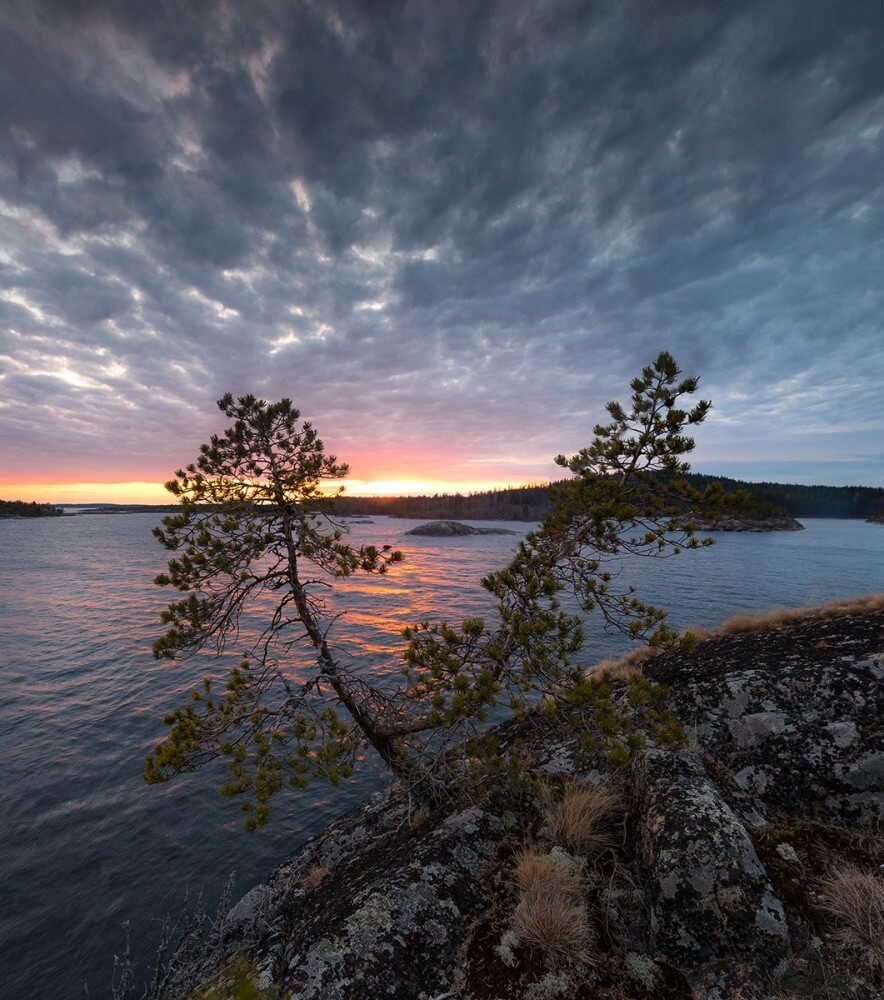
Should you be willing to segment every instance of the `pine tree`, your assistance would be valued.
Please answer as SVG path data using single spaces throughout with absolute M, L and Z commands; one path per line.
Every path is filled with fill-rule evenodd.
M 170 733 L 148 758 L 144 778 L 154 783 L 222 756 L 230 773 L 221 793 L 242 799 L 249 829 L 268 822 L 272 798 L 285 787 L 302 788 L 318 776 L 336 783 L 350 773 L 367 745 L 373 748 L 394 774 L 422 796 L 434 797 L 465 787 L 463 761 L 474 761 L 490 708 L 502 701 L 518 714 L 544 694 L 567 700 L 585 688 L 583 672 L 572 666 L 584 640 L 585 617 L 599 610 L 606 627 L 662 648 L 677 641 L 664 611 L 640 600 L 633 586 L 618 588 L 614 567 L 622 554 L 667 555 L 712 543 L 697 538 L 691 512 L 715 513 L 725 501 L 716 483 L 700 491 L 683 478 L 694 442 L 684 431 L 703 422 L 711 405 L 705 400 L 683 410 L 678 402 L 697 391 L 698 379 L 682 377 L 676 361 L 665 351 L 632 382 L 631 404 L 608 403 L 609 422 L 595 427 L 593 442 L 570 459 L 556 459 L 573 477 L 555 487 L 552 512 L 519 545 L 510 565 L 481 581 L 497 603 L 494 621 L 471 618 L 458 624 L 424 622 L 405 630 L 404 662 L 389 665 L 405 677 L 395 690 L 345 668 L 333 650 L 330 615 L 322 596 L 334 580 L 359 572 L 383 574 L 402 557 L 390 547 L 351 546 L 333 505 L 343 488 L 322 489 L 345 478 L 348 467 L 326 452 L 314 429 L 286 399 L 272 404 L 251 396 L 222 398 L 218 405 L 233 425 L 202 447 L 197 462 L 178 471 L 166 488 L 180 500 L 180 512 L 166 517 L 154 534 L 174 555 L 156 583 L 183 593 L 162 614 L 168 630 L 155 642 L 154 655 L 176 660 L 205 650 L 220 653 L 241 642 L 243 615 L 263 614 L 261 631 L 217 693 L 212 678 L 166 718 Z M 293 682 L 292 660 L 306 648 L 312 664 L 305 680 Z M 581 614 L 565 611 L 563 594 L 577 598 Z M 480 755 L 486 768 L 501 766 L 493 753 Z
M 349 774 L 362 744 L 368 742 L 394 772 L 401 773 L 405 765 L 394 739 L 383 731 L 383 720 L 393 703 L 340 665 L 327 642 L 327 610 L 321 594 L 331 581 L 357 572 L 383 573 L 402 556 L 389 547 L 353 546 L 346 541 L 344 525 L 333 516 L 333 497 L 342 487 L 325 494 L 320 486 L 346 477 L 349 468 L 327 453 L 315 430 L 286 399 L 270 404 L 249 395 L 234 401 L 228 394 L 217 405 L 234 424 L 203 446 L 197 462 L 177 471 L 166 488 L 180 500 L 181 512 L 166 517 L 154 533 L 163 545 L 177 553 L 155 582 L 188 595 L 170 604 L 161 617 L 168 630 L 153 644 L 156 658 L 180 659 L 202 651 L 221 653 L 241 639 L 242 616 L 270 600 L 268 618 L 244 658 L 230 670 L 222 693 L 215 694 L 209 677 L 189 703 L 166 717 L 171 734 L 147 759 L 146 781 L 161 782 L 174 773 L 191 770 L 220 754 L 229 760 L 230 779 L 221 790 L 228 796 L 246 795 L 249 828 L 266 823 L 271 798 L 286 784 L 303 788 L 311 777 L 322 776 L 335 783 Z M 307 681 L 296 686 L 285 668 L 299 636 L 311 649 L 315 668 Z

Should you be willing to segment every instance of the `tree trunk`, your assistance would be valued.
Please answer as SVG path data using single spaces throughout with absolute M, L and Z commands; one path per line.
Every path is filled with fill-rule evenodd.
M 381 733 L 369 712 L 354 698 L 329 649 L 324 636 L 312 614 L 304 588 L 299 579 L 297 565 L 298 557 L 291 516 L 274 457 L 268 441 L 266 448 L 269 459 L 273 486 L 282 519 L 288 559 L 288 569 L 289 583 L 299 616 L 316 651 L 319 664 L 336 694 L 366 738 L 397 777 L 404 778 L 413 772 L 407 758 L 398 745 L 395 738 Z

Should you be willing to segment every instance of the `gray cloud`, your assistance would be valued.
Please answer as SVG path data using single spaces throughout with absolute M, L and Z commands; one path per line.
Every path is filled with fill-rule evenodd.
M 37 2 L 19 0 L 0 11 L 0 424 L 4 478 L 29 481 L 38 467 L 68 478 L 162 478 L 217 425 L 211 401 L 225 391 L 291 395 L 339 452 L 370 471 L 370 456 L 425 455 L 437 478 L 528 479 L 552 473 L 549 456 L 581 446 L 606 399 L 622 392 L 626 377 L 664 346 L 701 375 L 717 409 L 700 437 L 698 467 L 752 477 L 884 483 L 883 316 L 884 230 L 884 10 L 864 0 L 730 6 L 693 2 L 405 3 Z

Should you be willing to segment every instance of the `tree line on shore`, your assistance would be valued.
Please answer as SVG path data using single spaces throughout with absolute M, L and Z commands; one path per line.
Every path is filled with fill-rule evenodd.
M 553 505 L 550 490 L 556 484 L 533 484 L 466 494 L 441 494 L 406 497 L 371 497 L 343 496 L 338 501 L 339 512 L 344 515 L 385 515 L 408 518 L 539 521 L 546 517 Z M 721 476 L 688 473 L 685 478 L 695 487 L 700 490 L 717 481 L 729 493 L 739 491 L 746 495 L 745 502 L 731 512 L 735 516 L 760 519 L 782 516 L 869 517 L 884 511 L 884 488 L 862 487 L 805 486 L 797 484 L 752 483 Z
M 55 516 L 62 516 L 64 512 L 61 508 L 48 504 L 42 504 L 17 500 L 0 500 L 0 518 L 40 517 Z

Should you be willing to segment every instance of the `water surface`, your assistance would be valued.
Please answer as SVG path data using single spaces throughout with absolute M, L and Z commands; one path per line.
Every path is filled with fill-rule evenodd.
M 211 905 L 230 870 L 237 870 L 236 892 L 245 891 L 327 822 L 362 798 L 380 779 L 371 769 L 337 791 L 321 786 L 278 804 L 270 831 L 245 836 L 236 807 L 218 797 L 219 771 L 198 773 L 162 787 L 144 787 L 140 777 L 146 752 L 162 733 L 161 716 L 180 701 L 206 670 L 206 662 L 181 666 L 156 663 L 149 646 L 159 632 L 157 617 L 168 596 L 150 583 L 168 556 L 151 537 L 155 514 L 131 514 L 0 521 L 0 878 L 4 904 L 0 912 L 0 981 L 4 998 L 81 997 L 84 979 L 93 998 L 106 996 L 114 950 L 122 946 L 121 922 L 131 920 L 135 954 L 144 957 L 165 911 L 177 909 L 185 889 L 202 890 Z M 668 560 L 643 560 L 627 567 L 626 577 L 638 583 L 642 594 L 670 609 L 674 625 L 713 624 L 735 612 L 815 603 L 884 589 L 884 526 L 855 521 L 807 520 L 805 532 L 717 535 L 717 546 Z M 407 560 L 386 578 L 353 579 L 338 589 L 337 607 L 349 611 L 336 630 L 340 649 L 361 669 L 377 673 L 396 670 L 401 627 L 426 617 L 457 619 L 489 610 L 477 580 L 485 573 L 504 564 L 518 540 L 510 535 L 446 539 L 403 537 L 418 522 L 378 517 L 374 524 L 354 524 L 354 538 L 403 548 Z M 624 641 L 589 626 L 585 663 L 624 648 Z M 498 524 L 524 532 L 525 524 Z

